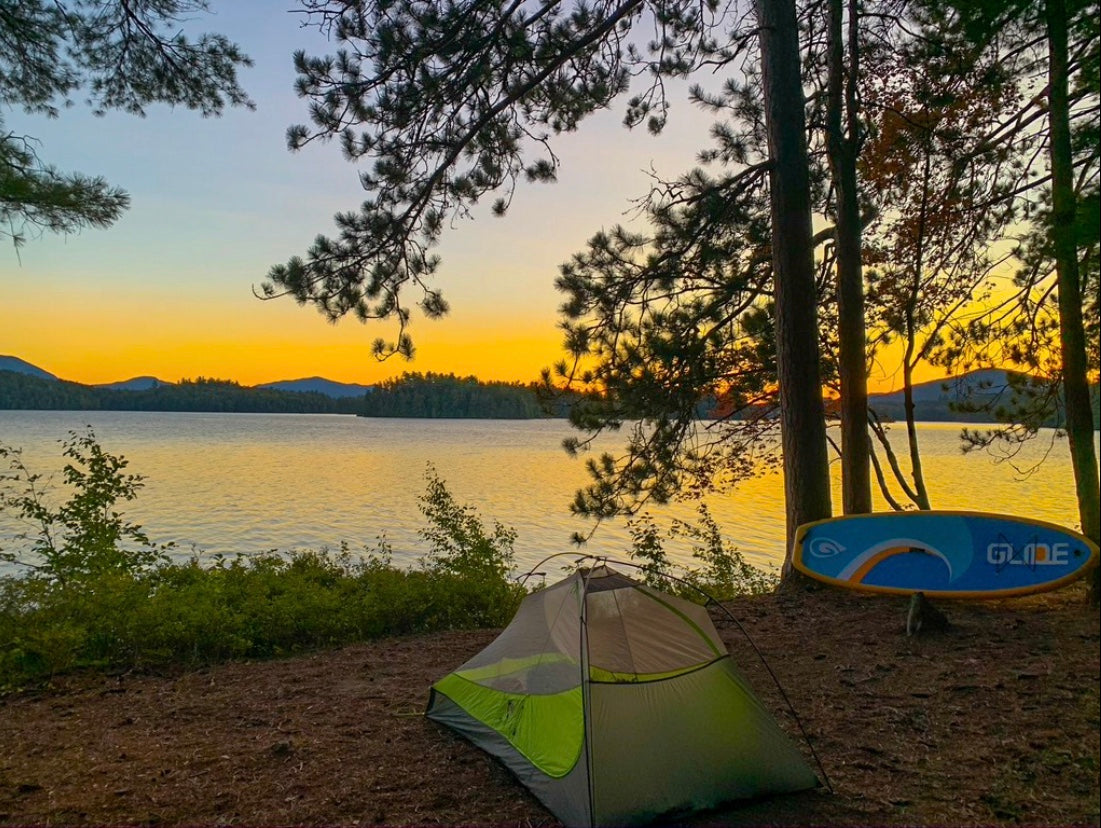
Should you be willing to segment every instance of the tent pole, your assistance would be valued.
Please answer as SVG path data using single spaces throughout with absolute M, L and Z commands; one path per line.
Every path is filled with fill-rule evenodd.
M 590 667 L 587 626 L 587 592 L 592 570 L 591 568 L 582 574 L 580 601 L 580 646 L 581 668 L 583 729 L 585 749 L 586 771 L 589 811 L 589 827 L 596 828 L 595 800 L 593 774 L 591 729 L 590 724 L 591 717 Z

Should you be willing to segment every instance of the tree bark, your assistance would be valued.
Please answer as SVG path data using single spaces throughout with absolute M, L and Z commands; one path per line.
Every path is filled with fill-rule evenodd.
M 814 273 L 809 173 L 805 127 L 805 100 L 801 80 L 797 22 L 793 0 L 758 0 L 765 118 L 771 163 L 770 170 L 771 232 L 777 354 L 787 537 L 783 576 L 792 574 L 791 553 L 795 531 L 801 523 L 830 517 L 831 509 L 827 446 L 819 360 L 816 287 Z
M 916 356 L 919 328 L 916 311 L 921 291 L 929 203 L 932 148 L 932 134 L 927 130 L 924 135 L 923 147 L 924 157 L 922 177 L 922 195 L 920 205 L 910 292 L 906 300 L 905 313 L 905 330 L 906 342 L 903 360 L 903 378 L 904 408 L 913 487 L 912 499 L 919 509 L 927 510 L 931 508 L 925 483 L 916 427 L 915 404 L 913 397 L 913 370 L 919 360 Z
M 1049 95 L 1050 145 L 1052 180 L 1052 229 L 1057 275 L 1061 351 L 1067 426 L 1082 532 L 1096 543 L 1101 542 L 1101 497 L 1097 458 L 1094 450 L 1092 414 L 1088 383 L 1088 365 L 1082 309 L 1082 298 L 1075 235 L 1075 201 L 1068 93 L 1068 22 L 1065 0 L 1047 0 L 1046 9 L 1049 56 Z M 1101 596 L 1101 568 L 1092 572 L 1091 601 L 1096 604 Z
M 849 3 L 848 73 L 845 68 L 844 17 L 843 0 L 829 0 L 829 58 L 828 153 L 836 195 L 837 213 L 835 238 L 838 300 L 838 313 L 842 487 L 843 512 L 847 514 L 871 512 L 870 438 L 868 426 L 866 352 L 862 263 L 862 228 L 859 208 L 856 164 L 859 138 L 859 127 L 855 83 L 859 66 L 858 31 L 855 3 Z

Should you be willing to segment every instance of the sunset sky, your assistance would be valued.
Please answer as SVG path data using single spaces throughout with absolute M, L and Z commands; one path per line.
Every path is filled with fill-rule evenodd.
M 170 381 L 203 375 L 251 384 L 316 375 L 347 382 L 372 383 L 408 370 L 475 374 L 484 379 L 531 380 L 561 356 L 556 311 L 561 299 L 552 286 L 559 266 L 595 232 L 628 219 L 631 199 L 646 193 L 650 167 L 669 177 L 691 168 L 696 151 L 707 144 L 711 117 L 692 108 L 677 88 L 669 126 L 660 138 L 621 127 L 622 106 L 593 117 L 553 144 L 562 161 L 557 184 L 521 186 L 507 218 L 494 218 L 486 207 L 445 233 L 438 282 L 453 310 L 442 322 L 414 317 L 415 360 L 378 363 L 369 353 L 373 339 L 395 335 L 393 323 L 326 322 L 317 312 L 287 299 L 264 302 L 252 295 L 272 265 L 304 253 L 317 233 L 331 234 L 333 213 L 356 208 L 362 198 L 354 166 L 343 160 L 336 145 L 314 145 L 294 155 L 285 148 L 286 127 L 306 121 L 306 104 L 293 93 L 292 51 L 301 47 L 313 55 L 333 51 L 316 31 L 301 29 L 299 16 L 283 10 L 291 5 L 239 0 L 211 4 L 217 13 L 196 20 L 196 30 L 223 32 L 255 60 L 241 80 L 258 107 L 207 120 L 189 111 L 153 106 L 144 120 L 117 112 L 98 119 L 79 104 L 53 121 L 7 109 L 5 128 L 40 139 L 39 156 L 62 170 L 102 176 L 131 194 L 131 209 L 110 229 L 30 239 L 18 252 L 9 245 L 0 255 L 0 353 L 17 356 L 69 380 L 96 384 L 149 374 Z

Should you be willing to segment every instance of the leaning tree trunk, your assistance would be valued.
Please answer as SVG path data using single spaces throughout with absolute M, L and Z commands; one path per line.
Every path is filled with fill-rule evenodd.
M 1093 423 L 1087 376 L 1088 371 L 1079 268 L 1074 233 L 1076 207 L 1073 179 L 1073 165 L 1069 125 L 1067 19 L 1065 0 L 1046 0 L 1049 55 L 1049 111 L 1051 138 L 1050 146 L 1052 179 L 1052 229 L 1057 275 L 1061 351 L 1067 426 L 1082 532 L 1096 542 L 1101 542 L 1101 498 L 1097 460 L 1093 444 Z M 1095 569 L 1092 576 L 1091 599 L 1096 605 L 1101 597 L 1101 569 Z
M 862 236 L 857 184 L 857 157 L 859 138 L 856 86 L 859 67 L 858 24 L 856 4 L 850 2 L 848 36 L 848 71 L 846 76 L 843 16 L 843 0 L 829 0 L 829 89 L 827 125 L 828 153 L 837 200 L 837 214 L 835 235 L 837 272 L 841 441 L 842 497 L 844 514 L 868 513 L 872 509 L 870 464 L 871 448 L 868 420 L 865 326 L 861 252 Z
M 805 101 L 801 81 L 797 23 L 793 0 L 758 0 L 757 11 L 760 30 L 763 87 L 770 160 L 771 233 L 777 355 L 787 534 L 784 575 L 791 575 L 791 548 L 796 528 L 802 523 L 831 516 L 827 444 L 820 375 L 815 278 L 814 274 L 809 173 L 805 127 Z

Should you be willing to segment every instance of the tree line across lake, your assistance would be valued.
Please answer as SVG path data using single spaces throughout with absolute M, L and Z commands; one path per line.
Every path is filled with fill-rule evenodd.
M 0 410 L 109 410 L 259 413 L 330 413 L 377 417 L 465 419 L 531 419 L 568 417 L 571 408 L 587 396 L 577 392 L 547 394 L 543 384 L 478 380 L 474 376 L 460 377 L 453 374 L 407 373 L 378 385 L 362 396 L 335 398 L 316 392 L 303 392 L 244 386 L 232 381 L 201 378 L 139 390 L 112 389 L 0 370 Z M 939 422 L 989 422 L 994 418 L 988 401 L 1004 398 L 1005 380 L 998 384 L 986 379 L 969 383 L 960 380 L 927 383 L 915 409 L 918 420 Z M 905 419 L 900 393 L 873 395 L 870 402 L 878 415 L 888 421 Z M 722 418 L 730 413 L 723 401 L 709 398 L 698 402 L 697 415 L 702 419 Z M 1091 387 L 1095 402 L 1098 396 L 1096 383 Z M 971 393 L 961 393 L 961 386 Z
M 360 401 L 362 415 L 372 417 L 521 419 L 534 419 L 556 416 L 565 416 L 565 412 L 543 404 L 534 385 L 502 382 L 483 382 L 472 376 L 460 377 L 450 374 L 429 373 L 409 373 L 381 384 Z
M 541 399 L 535 383 L 483 382 L 474 377 L 459 377 L 451 374 L 413 373 L 380 384 L 363 396 L 336 398 L 316 392 L 298 392 L 247 386 L 228 380 L 200 378 L 138 390 L 122 390 L 42 378 L 11 371 L 0 371 L 0 410 L 117 410 L 255 413 L 332 413 L 379 417 L 519 419 L 566 416 L 568 407 L 579 395 L 563 395 L 552 402 Z

